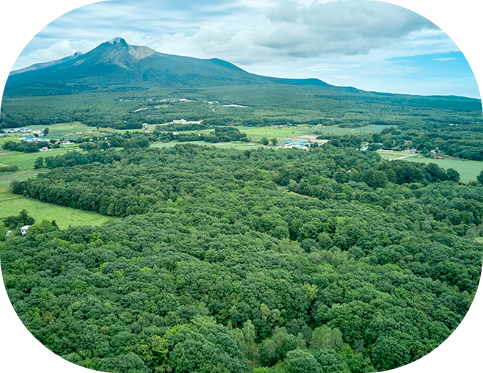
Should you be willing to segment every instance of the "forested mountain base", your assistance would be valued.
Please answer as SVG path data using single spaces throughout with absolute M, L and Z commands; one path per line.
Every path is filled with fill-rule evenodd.
M 27 181 L 14 183 L 12 191 L 45 201 L 121 217 L 101 227 L 74 227 L 62 231 L 48 224 L 36 227 L 24 239 L 14 236 L 0 246 L 5 285 L 15 310 L 30 332 L 52 351 L 70 361 L 89 368 L 113 372 L 289 372 L 371 372 L 391 369 L 421 358 L 442 343 L 460 323 L 471 304 L 480 277 L 483 246 L 473 239 L 482 234 L 483 186 L 458 184 L 454 173 L 432 165 L 382 160 L 377 154 L 327 146 L 307 151 L 291 149 L 262 149 L 246 152 L 188 145 L 162 149 L 93 150 L 86 155 L 71 153 L 61 157 L 51 171 Z

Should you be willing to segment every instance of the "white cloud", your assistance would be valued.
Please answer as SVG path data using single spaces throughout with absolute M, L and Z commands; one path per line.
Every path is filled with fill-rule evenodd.
M 443 61 L 443 62 L 445 61 L 456 60 L 456 58 L 434 58 L 433 60 L 439 61 Z
M 57 60 L 71 55 L 77 52 L 85 53 L 96 47 L 99 44 L 88 40 L 81 40 L 77 41 L 61 40 L 49 46 L 51 47 L 39 49 L 24 56 L 21 53 L 15 62 L 12 70 L 16 70 L 41 62 L 45 62 Z

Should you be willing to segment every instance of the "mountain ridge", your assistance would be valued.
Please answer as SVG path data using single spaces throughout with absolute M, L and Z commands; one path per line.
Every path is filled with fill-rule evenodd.
M 288 79 L 263 76 L 250 73 L 227 61 L 216 58 L 204 59 L 167 54 L 159 52 L 145 46 L 134 46 L 129 44 L 122 38 L 116 38 L 102 43 L 87 53 L 69 56 L 62 59 L 34 65 L 11 73 L 8 79 L 5 89 L 5 95 L 49 95 L 99 91 L 138 90 L 153 88 L 185 88 L 251 84 L 260 85 L 268 84 L 313 85 L 329 87 L 334 87 L 318 79 Z

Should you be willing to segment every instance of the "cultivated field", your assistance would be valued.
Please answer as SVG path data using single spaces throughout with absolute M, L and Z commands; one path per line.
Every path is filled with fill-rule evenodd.
M 240 142 L 218 143 L 210 143 L 202 141 L 197 141 L 195 142 L 170 142 L 166 143 L 160 142 L 152 144 L 151 147 L 156 148 L 168 148 L 173 147 L 178 144 L 192 144 L 208 146 L 215 146 L 221 148 L 235 148 L 241 150 L 251 149 L 260 147 L 262 145 L 257 145 L 252 143 Z
M 436 159 L 420 157 L 411 157 L 404 160 L 409 161 L 427 163 L 434 163 L 441 167 L 445 169 L 452 168 L 460 173 L 460 181 L 466 183 L 472 180 L 476 180 L 476 178 L 483 169 L 483 162 L 462 160 L 450 159 Z
M 253 141 L 258 141 L 264 137 L 268 139 L 275 138 L 279 139 L 293 137 L 301 136 L 309 134 L 315 135 L 315 129 L 318 127 L 313 127 L 309 128 L 305 127 L 303 128 L 299 126 L 287 127 L 276 127 L 269 126 L 265 127 L 256 127 L 249 129 L 244 129 L 242 132 L 247 134 L 248 138 Z
M 20 170 L 34 169 L 33 168 L 35 161 L 38 157 L 44 157 L 52 156 L 61 155 L 74 150 L 81 151 L 77 145 L 64 145 L 64 147 L 57 149 L 53 149 L 44 152 L 26 153 L 10 151 L 0 151 L 0 163 L 8 165 L 14 165 L 18 166 Z M 2 177 L 2 174 L 0 174 L 0 181 Z
M 377 152 L 382 158 L 387 159 L 393 160 L 398 159 L 406 159 L 410 157 L 419 156 L 416 154 L 405 153 L 398 151 L 395 151 L 391 152 Z
M 345 128 L 334 126 L 320 126 L 316 127 L 316 131 L 323 133 L 351 134 L 365 132 L 373 132 L 377 133 L 381 132 L 384 128 L 391 127 L 387 125 L 371 125 L 369 126 L 360 127 L 354 128 Z
M 30 216 L 34 217 L 37 223 L 43 220 L 55 220 L 58 226 L 62 229 L 68 228 L 69 226 L 92 225 L 100 225 L 114 218 L 101 215 L 97 213 L 74 209 L 60 206 L 10 194 L 10 198 L 4 192 L 0 196 L 0 218 L 4 218 L 13 215 L 18 215 L 21 210 L 27 210 Z

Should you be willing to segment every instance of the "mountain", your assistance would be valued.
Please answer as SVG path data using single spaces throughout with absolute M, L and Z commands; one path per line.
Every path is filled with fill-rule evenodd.
M 249 73 L 226 61 L 218 59 L 201 59 L 160 53 L 144 46 L 131 46 L 123 38 L 117 38 L 101 44 L 92 50 L 84 54 L 77 54 L 63 59 L 40 64 L 36 64 L 24 69 L 15 71 L 10 74 L 5 89 L 6 96 L 43 95 L 51 95 L 101 91 L 107 92 L 137 90 L 152 88 L 182 88 L 239 85 L 291 84 L 304 85 L 329 86 L 328 84 L 317 79 L 285 79 L 261 76 Z
M 73 55 L 65 57 L 61 59 L 47 62 L 43 63 L 38 63 L 22 69 L 16 70 L 10 72 L 10 75 L 14 75 L 23 73 L 29 71 L 38 70 L 47 67 L 60 64 L 65 62 L 76 58 L 82 54 L 78 52 L 77 52 L 73 54 Z

